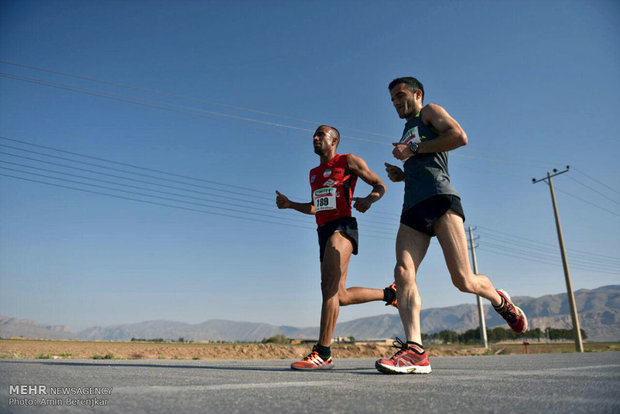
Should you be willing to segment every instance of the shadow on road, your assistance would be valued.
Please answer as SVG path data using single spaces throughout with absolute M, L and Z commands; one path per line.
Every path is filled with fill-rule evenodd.
M 17 361 L 5 360 L 0 363 L 28 364 L 51 365 L 60 365 L 82 367 L 99 367 L 142 368 L 192 369 L 223 370 L 260 371 L 271 371 L 275 372 L 290 371 L 290 367 L 282 368 L 254 367 L 248 366 L 219 366 L 197 365 L 173 365 L 141 363 L 136 364 L 132 363 L 125 364 L 112 362 L 108 363 L 74 362 L 46 361 Z
M 2 360 L 0 363 L 19 364 L 31 364 L 57 366 L 92 367 L 144 368 L 181 369 L 216 370 L 229 371 L 247 371 L 270 372 L 297 372 L 307 374 L 309 371 L 294 371 L 287 364 L 281 368 L 275 367 L 255 367 L 249 366 L 195 365 L 160 364 L 152 363 L 117 363 L 113 362 L 107 363 L 81 362 L 59 361 L 43 361 L 29 360 L 25 361 L 7 360 Z M 340 368 L 336 367 L 332 370 L 327 370 L 341 373 L 349 373 L 361 375 L 375 375 L 379 374 L 372 366 L 361 368 Z M 327 372 L 325 371 L 316 371 L 319 372 Z

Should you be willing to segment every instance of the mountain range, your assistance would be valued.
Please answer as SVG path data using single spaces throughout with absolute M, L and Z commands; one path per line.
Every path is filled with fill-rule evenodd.
M 160 320 L 101 327 L 92 327 L 73 333 L 65 325 L 42 325 L 32 321 L 0 316 L 0 338 L 19 337 L 50 339 L 110 340 L 126 341 L 132 338 L 156 338 L 173 339 L 182 338 L 197 341 L 257 341 L 279 334 L 292 338 L 312 339 L 318 337 L 318 327 L 301 328 L 290 326 L 279 326 L 263 323 L 210 320 L 197 324 Z M 575 292 L 580 323 L 591 341 L 620 341 L 620 285 L 612 285 L 590 290 L 582 289 Z M 563 293 L 536 298 L 528 297 L 514 297 L 513 300 L 527 313 L 530 329 L 546 327 L 568 329 L 572 326 L 567 295 Z M 448 307 L 425 309 L 421 314 L 423 332 L 434 333 L 445 329 L 460 332 L 479 327 L 476 304 L 462 304 Z M 389 338 L 397 336 L 404 337 L 402 326 L 398 314 L 385 314 L 338 323 L 333 336 L 344 337 L 353 336 L 357 339 L 370 339 Z M 508 326 L 487 304 L 484 308 L 487 328 Z

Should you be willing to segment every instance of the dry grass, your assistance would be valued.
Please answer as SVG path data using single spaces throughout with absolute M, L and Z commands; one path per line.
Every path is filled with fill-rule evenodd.
M 294 359 L 302 357 L 309 352 L 311 345 L 242 344 L 179 343 L 124 342 L 13 339 L 0 340 L 0 358 L 9 359 L 181 359 L 185 360 L 212 359 Z M 524 354 L 524 346 L 520 343 L 498 343 L 491 345 L 489 350 L 473 345 L 428 345 L 427 350 L 431 356 L 481 355 L 506 354 Z M 332 346 L 334 358 L 384 357 L 393 353 L 395 349 L 387 345 L 371 344 L 336 344 Z M 566 342 L 564 343 L 531 343 L 529 347 L 530 353 L 558 353 L 575 351 L 574 343 Z M 586 352 L 620 351 L 620 343 L 584 343 Z

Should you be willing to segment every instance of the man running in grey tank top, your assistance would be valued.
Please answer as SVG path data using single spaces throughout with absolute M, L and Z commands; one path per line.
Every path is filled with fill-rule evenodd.
M 420 319 L 421 299 L 416 283 L 416 273 L 427 251 L 431 237 L 436 236 L 442 249 L 453 284 L 461 291 L 475 294 L 488 299 L 513 330 L 520 334 L 527 330 L 527 320 L 524 312 L 512 302 L 510 297 L 504 290 L 496 290 L 487 276 L 473 273 L 470 268 L 467 243 L 463 224 L 465 217 L 457 190 L 451 185 L 448 169 L 448 152 L 467 144 L 467 136 L 458 122 L 451 117 L 443 107 L 433 103 L 423 106 L 424 88 L 418 80 L 412 77 L 397 78 L 389 84 L 391 99 L 399 117 L 407 121 L 401 141 L 394 144 L 393 156 L 404 163 L 403 168 L 385 163 L 389 179 L 394 182 L 405 181 L 405 195 L 396 244 L 397 262 L 394 271 L 399 312 L 406 336 L 406 343 L 396 338 L 396 344 L 399 350 L 394 356 L 377 360 L 375 365 L 378 370 L 385 373 L 431 373 L 431 365 L 422 344 Z

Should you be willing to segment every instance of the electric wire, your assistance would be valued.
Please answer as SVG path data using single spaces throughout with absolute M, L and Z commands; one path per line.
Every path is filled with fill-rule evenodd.
M 114 164 L 162 174 L 203 182 L 211 184 L 223 186 L 261 193 L 267 194 L 271 194 L 271 192 L 232 184 L 183 175 L 157 169 L 150 168 L 129 163 L 116 161 L 100 157 L 93 156 L 42 145 L 6 137 L 7 136 L 0 136 L 0 139 L 8 140 L 22 144 L 58 152 L 81 157 Z
M 126 83 L 116 82 L 103 80 L 90 77 L 42 68 L 35 66 L 0 60 L 0 63 L 8 65 L 30 69 L 37 71 L 93 82 L 99 83 L 132 90 L 145 92 L 173 98 L 181 99 L 232 109 L 268 116 L 276 118 L 280 118 L 307 124 L 318 125 L 322 124 L 321 122 L 297 118 L 286 115 L 270 112 L 234 105 L 214 101 L 180 94 L 166 92 L 161 90 L 130 85 Z M 346 129 L 380 137 L 389 138 L 393 136 L 348 127 Z
M 183 105 L 179 105 L 157 100 L 134 97 L 129 97 L 114 93 L 79 87 L 71 85 L 34 78 L 16 75 L 4 72 L 0 72 L 0 77 L 62 89 L 129 103 L 151 107 L 179 113 L 184 113 L 199 117 L 219 117 L 229 121 L 252 123 L 273 128 L 277 128 L 314 133 L 314 129 L 295 126 L 236 115 Z M 345 138 L 363 142 L 387 146 L 392 144 L 349 135 L 343 136 Z
M 163 200 L 189 204 L 203 207 L 207 207 L 215 209 L 249 214 L 275 219 L 284 219 L 291 220 L 291 219 L 282 217 L 269 215 L 261 213 L 246 211 L 228 207 L 219 207 L 217 204 L 229 205 L 230 203 L 221 202 L 221 203 L 210 202 L 200 203 L 173 198 L 160 196 L 144 193 L 132 191 L 90 183 L 63 178 L 52 177 L 28 171 L 21 171 L 5 167 L 0 167 L 1 168 L 7 170 L 16 171 L 49 179 L 52 179 L 70 183 L 94 187 L 100 189 L 116 191 L 128 194 L 159 199 Z M 238 207 L 238 205 L 232 204 L 234 206 Z
M 8 164 L 37 170 L 44 172 L 62 175 L 66 175 L 75 178 L 79 178 L 102 183 L 109 184 L 146 191 L 156 192 L 158 193 L 196 200 L 218 203 L 219 204 L 232 206 L 254 210 L 273 212 L 273 208 L 268 209 L 260 207 L 250 201 L 228 197 L 215 195 L 216 199 L 209 199 L 167 191 L 152 189 L 129 184 L 120 183 L 108 180 L 104 180 L 86 176 L 80 175 L 49 169 L 37 167 L 1 160 L 0 163 Z M 220 201 L 221 198 L 233 199 L 233 200 L 241 202 L 249 202 L 253 204 L 250 206 L 245 206 L 235 203 L 231 203 Z M 23 172 L 25 171 L 12 170 L 16 172 Z M 0 166 L 0 168 L 11 169 Z
M 268 224 L 274 224 L 288 227 L 292 227 L 310 230 L 316 230 L 315 227 L 306 226 L 290 223 L 286 223 L 279 221 L 272 221 L 259 218 L 255 218 L 253 214 L 248 217 L 211 211 L 188 207 L 169 204 L 148 200 L 141 199 L 96 191 L 54 183 L 7 174 L 0 172 L 0 176 L 41 184 L 57 187 L 104 196 L 154 205 L 206 214 L 226 217 Z M 394 237 L 387 237 L 384 235 L 374 233 L 370 231 L 360 230 L 360 233 L 367 234 L 373 238 L 388 240 L 393 241 Z M 275 217 L 279 220 L 281 218 Z
M 51 162 L 4 152 L 0 151 L 0 154 L 6 155 L 53 165 L 111 177 L 126 180 L 178 190 L 210 196 L 218 199 L 222 198 L 239 202 L 252 204 L 252 206 L 245 206 L 233 203 L 219 203 L 222 204 L 236 206 L 243 208 L 255 209 L 272 212 L 274 211 L 274 199 L 270 199 L 268 204 L 264 202 L 260 206 L 270 206 L 264 208 L 256 207 L 257 202 L 253 200 L 242 199 L 219 194 L 206 193 L 202 191 L 192 190 L 182 188 L 159 183 L 115 175 L 82 168 L 60 163 Z M 77 175 L 65 172 L 26 165 L 3 160 L 0 161 L 4 163 L 43 171 L 72 176 L 76 178 L 86 179 L 131 188 L 162 193 L 175 196 L 213 202 L 219 202 L 218 200 L 206 199 L 172 192 L 158 190 L 105 180 L 84 176 Z M 386 225 L 394 226 L 395 222 L 381 224 L 375 225 L 376 220 L 371 220 L 370 223 L 365 223 L 364 228 L 376 229 L 378 233 L 394 234 L 394 230 L 386 229 Z M 284 210 L 287 214 L 294 215 L 296 214 L 289 210 Z M 224 191 L 222 190 L 216 189 L 216 191 Z
M 221 113 L 212 111 L 208 111 L 198 108 L 169 104 L 165 102 L 125 97 L 115 94 L 106 93 L 88 89 L 74 87 L 70 85 L 60 84 L 43 80 L 18 76 L 0 72 L 0 76 L 23 81 L 87 94 L 139 105 L 195 116 L 202 118 L 211 118 Z M 298 131 L 315 132 L 310 129 L 290 126 L 231 115 L 225 114 L 221 114 L 226 121 L 237 122 L 240 120 L 250 122 L 266 125 L 279 132 L 277 127 L 293 129 Z M 348 135 L 342 135 L 342 137 L 368 143 L 376 144 L 385 146 L 389 146 L 392 144 Z M 472 157 L 462 154 L 452 154 L 456 157 L 471 158 L 503 163 L 496 158 Z M 510 176 L 511 174 L 500 171 L 495 171 L 494 174 Z M 510 159 L 510 163 L 523 164 Z M 471 169 L 467 165 L 462 168 Z M 252 125 L 253 129 L 258 126 Z M 472 171 L 477 171 L 473 168 Z
M 587 188 L 603 197 L 608 200 L 620 206 L 620 202 L 611 198 L 602 192 L 597 190 L 590 186 L 580 181 L 569 175 L 568 174 L 567 178 L 581 185 L 586 188 Z
M 222 210 L 261 216 L 277 220 L 286 220 L 296 222 L 300 220 L 296 217 L 275 216 L 255 212 L 256 208 L 253 206 L 241 206 L 237 204 L 217 201 L 165 191 L 157 190 L 104 180 L 53 170 L 19 164 L 0 160 L 0 162 L 7 164 L 16 165 L 49 173 L 50 172 L 63 175 L 68 175 L 73 177 L 136 189 L 170 195 L 177 197 L 189 198 L 204 201 L 208 204 L 198 203 L 177 198 L 165 197 L 158 196 L 141 192 L 129 191 L 107 186 L 56 177 L 51 177 L 45 174 L 40 174 L 27 171 L 4 167 L 0 166 L 0 169 L 27 174 L 68 183 L 93 187 L 106 190 L 117 191 L 136 196 L 156 198 L 161 200 L 212 208 Z M 391 231 L 384 226 L 376 226 L 372 224 L 365 223 L 361 232 L 370 234 L 374 237 L 393 240 L 395 231 Z M 246 211 L 233 208 L 218 207 L 218 205 L 228 205 L 242 208 L 249 209 L 252 211 Z M 276 207 L 274 206 L 270 209 L 260 209 L 263 211 L 274 212 Z M 26 179 L 30 181 L 52 185 L 48 182 Z M 3 174 L 5 176 L 15 178 L 24 178 L 11 175 Z M 75 187 L 61 186 L 65 188 L 77 189 Z M 107 193 L 95 192 L 105 195 L 110 195 Z M 391 236 L 389 239 L 383 236 Z M 279 223 L 288 225 L 290 223 Z
M 225 108 L 239 110 L 262 115 L 315 125 L 323 124 L 321 122 L 297 118 L 286 115 L 218 102 L 211 100 L 173 93 L 166 92 L 158 89 L 141 87 L 119 82 L 103 80 L 61 71 L 52 70 L 31 65 L 7 61 L 8 60 L 0 60 L 0 63 L 16 67 L 20 67 L 46 73 L 54 74 L 81 80 L 114 86 L 127 89 L 155 94 L 163 96 L 192 101 Z M 365 134 L 385 138 L 394 139 L 392 135 L 383 134 L 371 131 L 346 127 L 347 130 L 356 131 Z M 493 157 L 476 158 L 476 159 L 495 160 L 514 162 L 514 160 L 508 160 L 497 156 L 498 154 L 476 150 L 468 149 L 470 151 L 485 154 Z M 520 159 L 524 159 L 540 166 L 547 165 L 548 161 L 544 161 L 530 158 L 526 158 L 521 156 Z M 344 134 L 343 137 L 348 137 Z
M 613 188 L 607 184 L 595 178 L 581 170 L 577 168 L 573 167 L 574 170 L 579 173 L 583 175 L 594 182 L 620 195 L 620 191 L 617 191 L 619 190 Z
M 202 188 L 217 191 L 227 192 L 229 193 L 246 196 L 247 194 L 234 191 L 220 189 L 199 184 L 189 183 L 177 180 L 161 177 L 151 175 L 107 166 L 68 158 L 44 153 L 11 146 L 0 143 L 0 147 L 10 148 L 11 149 L 34 154 L 77 163 L 113 171 L 145 177 L 157 179 L 198 188 Z M 265 200 L 273 200 L 273 196 L 269 198 L 255 195 L 253 197 Z
M 316 125 L 321 124 L 321 122 L 297 118 L 277 113 L 264 111 L 240 106 L 227 104 L 211 100 L 184 95 L 175 93 L 171 93 L 156 89 L 136 86 L 121 82 L 109 81 L 71 73 L 43 68 L 37 66 L 3 60 L 0 60 L 0 63 L 15 67 L 19 67 L 37 71 L 106 85 L 168 97 L 206 104 L 230 109 L 239 110 L 251 113 L 289 120 L 297 122 Z M 481 153 L 490 155 L 486 157 L 471 156 L 464 154 L 453 154 L 458 157 L 505 163 L 506 162 L 525 165 L 524 161 L 517 161 L 500 157 L 493 153 L 476 150 L 468 149 L 468 151 Z M 383 134 L 365 130 L 350 128 L 345 128 L 347 129 L 369 135 L 385 138 L 394 139 L 391 135 Z M 529 165 L 533 165 L 540 166 L 547 165 L 548 161 L 544 161 L 530 158 L 520 157 L 521 160 L 526 160 Z M 619 194 L 620 193 L 607 185 L 582 172 L 580 172 L 591 179 Z M 389 145 L 389 143 L 367 140 L 365 141 L 383 145 Z M 343 137 L 355 139 L 360 138 L 343 135 Z M 7 74 L 7 76 L 16 76 L 18 75 Z M 282 124 L 281 127 L 291 127 Z M 493 172 L 501 174 L 504 172 Z M 309 129 L 303 129 L 309 131 Z
M 508 246 L 504 244 L 499 244 L 486 241 L 481 241 L 479 246 L 487 246 L 496 248 L 502 250 L 507 250 L 513 253 L 521 254 L 527 257 L 545 260 L 555 261 L 557 257 L 557 254 L 553 255 L 553 254 L 536 251 L 530 249 L 526 249 L 513 246 Z M 616 272 L 620 274 L 620 267 L 617 265 L 612 265 L 602 264 L 572 257 L 567 258 L 571 264 L 575 264 L 593 269 L 595 268 L 601 270 Z
M 290 227 L 294 227 L 313 230 L 315 229 L 312 227 L 295 224 L 284 223 L 276 221 L 270 221 L 258 218 L 246 217 L 210 211 L 202 210 L 194 208 L 180 206 L 129 197 L 95 191 L 81 188 L 68 186 L 60 184 L 47 182 L 13 175 L 0 173 L 0 176 L 3 176 L 26 181 L 74 190 L 84 192 L 133 201 L 155 205 L 179 209 L 213 215 L 221 216 L 249 221 L 280 225 L 284 225 Z
M 111 174 L 83 168 L 72 166 L 65 164 L 52 162 L 29 157 L 27 157 L 0 151 L 0 155 L 8 155 L 14 157 L 61 167 L 110 177 L 152 185 L 194 193 L 232 200 L 244 203 L 256 203 L 256 201 L 229 196 L 221 194 L 214 194 L 196 190 L 191 190 L 159 183 Z M 8 161 L 0 160 L 2 162 L 23 166 L 27 166 L 23 164 L 13 163 Z M 223 191 L 225 190 L 215 189 L 217 191 Z M 36 167 L 28 167 L 31 168 L 38 168 Z
M 552 247 L 549 245 L 542 246 L 528 242 L 519 241 L 509 238 L 488 233 L 484 231 L 477 231 L 481 239 L 486 238 L 500 242 L 505 243 L 510 246 L 514 245 L 531 249 L 542 252 L 551 253 L 555 255 L 559 252 L 559 246 Z M 595 263 L 611 263 L 620 265 L 620 259 L 611 257 L 607 258 L 600 255 L 590 254 L 580 251 L 566 249 L 571 253 L 571 257 L 581 258 L 587 260 L 592 260 L 592 257 L 596 257 Z
M 487 235 L 483 238 L 481 238 L 480 245 L 489 245 L 499 247 L 506 250 L 516 251 L 520 251 L 531 256 L 546 257 L 556 260 L 559 256 L 559 252 L 547 252 L 538 250 L 534 250 L 525 246 L 516 245 L 513 243 L 508 243 L 494 239 Z M 606 268 L 620 272 L 620 264 L 612 262 L 602 262 L 590 259 L 586 257 L 569 254 L 568 258 L 571 263 L 577 263 L 585 265 L 603 268 Z M 494 240 L 497 243 L 493 243 Z
M 475 225 L 476 229 L 483 234 L 486 232 L 493 234 L 499 234 L 495 237 L 504 237 L 511 241 L 510 239 L 514 239 L 523 241 L 536 246 L 540 246 L 548 248 L 555 246 L 540 241 L 522 237 L 509 233 L 498 230 L 485 226 L 479 225 Z M 602 255 L 602 254 L 567 248 L 566 251 L 575 254 L 582 254 L 588 257 L 598 257 L 604 259 L 609 259 L 614 260 L 620 262 L 620 257 L 614 256 Z
M 312 129 L 299 127 L 271 122 L 206 110 L 198 108 L 172 104 L 166 102 L 149 99 L 139 98 L 130 98 L 122 95 L 90 89 L 75 87 L 75 86 L 1 72 L 0 77 L 3 77 L 12 79 L 71 91 L 120 101 L 189 115 L 201 118 L 223 117 L 225 121 L 234 122 L 247 122 L 270 127 L 277 131 L 279 127 L 291 130 L 313 133 Z M 457 157 L 489 161 L 503 164 L 508 163 L 520 165 L 531 165 L 531 163 L 526 163 L 514 160 L 500 159 L 497 157 L 484 157 L 453 153 L 452 156 Z M 392 146 L 391 142 L 386 142 L 374 140 L 343 134 L 342 138 L 350 139 L 366 143 L 375 144 L 383 146 Z M 494 174 L 507 175 L 502 171 L 495 171 Z M 251 127 L 258 127 L 255 124 Z M 469 168 L 467 165 L 462 168 Z
M 600 206 L 596 204 L 591 202 L 559 188 L 554 184 L 554 186 L 555 190 L 559 192 L 567 195 L 573 198 L 583 202 L 594 207 L 598 209 L 619 217 L 620 217 L 620 214 Z
M 272 192 L 241 186 L 235 185 L 228 183 L 173 173 L 159 169 L 155 169 L 141 166 L 134 164 L 116 161 L 108 159 L 75 152 L 15 139 L 0 135 L 0 139 L 6 140 L 43 149 L 99 161 L 107 163 L 115 164 L 151 172 L 207 183 L 215 185 L 233 188 L 271 195 L 271 197 L 264 197 L 252 195 L 251 198 L 273 201 L 274 197 Z M 5 144 L 0 144 L 2 146 L 25 152 L 30 152 L 39 155 L 62 159 L 62 160 L 80 163 L 101 168 L 105 168 L 120 172 L 148 177 L 150 178 L 161 179 L 171 182 L 185 185 L 196 186 L 195 184 L 191 184 L 176 180 L 170 180 L 148 174 L 147 175 L 121 169 L 116 169 L 91 163 L 86 163 L 68 158 L 58 157 L 48 154 L 40 152 L 32 151 L 17 147 L 9 146 Z M 399 217 L 399 215 L 392 213 L 384 212 L 379 209 L 374 208 L 370 211 L 372 216 L 376 215 L 391 218 Z M 207 186 L 197 186 L 200 188 L 204 188 L 212 190 L 246 196 L 246 194 Z M 17 156 L 12 153 L 7 155 Z M 64 166 L 60 164 L 54 164 L 58 166 Z M 41 163 L 46 161 L 37 160 Z M 72 168 L 77 168 L 65 166 L 63 167 Z M 174 189 L 179 187 L 170 187 Z
M 555 261 L 533 258 L 526 255 L 516 254 L 510 251 L 503 249 L 498 249 L 487 246 L 481 246 L 476 250 L 479 250 L 497 255 L 505 256 L 519 259 L 523 259 L 524 261 L 537 263 L 544 264 L 556 267 L 560 267 L 562 266 Z M 616 275 L 620 273 L 613 271 L 603 270 L 590 268 L 589 266 L 574 265 L 573 268 L 578 270 L 589 271 L 597 273 L 602 273 Z

